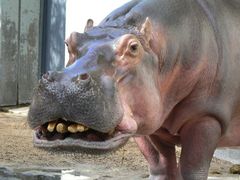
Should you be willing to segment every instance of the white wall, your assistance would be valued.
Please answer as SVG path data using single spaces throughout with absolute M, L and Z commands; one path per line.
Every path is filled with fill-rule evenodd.
M 94 21 L 94 25 L 98 25 L 101 21 L 104 18 L 111 12 L 118 7 L 131 0 L 67 0 L 66 3 L 66 39 L 70 34 L 71 32 L 75 31 L 79 32 L 83 32 L 86 23 L 89 18 L 93 19 Z M 65 47 L 65 65 L 68 57 L 68 53 Z

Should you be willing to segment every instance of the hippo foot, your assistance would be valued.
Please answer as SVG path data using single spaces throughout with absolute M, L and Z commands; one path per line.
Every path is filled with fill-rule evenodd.
M 106 133 L 100 132 L 77 123 L 61 119 L 56 119 L 58 120 L 48 122 L 36 128 L 34 132 L 34 146 L 38 147 L 51 148 L 63 148 L 76 147 L 82 150 L 86 150 L 90 149 L 98 151 L 104 151 L 104 152 L 113 150 L 120 147 L 126 143 L 130 135 L 123 134 L 115 128 L 115 129 L 110 132 Z

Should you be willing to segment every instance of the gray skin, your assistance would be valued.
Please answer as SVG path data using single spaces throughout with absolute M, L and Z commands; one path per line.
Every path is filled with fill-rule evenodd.
M 188 1 L 172 0 L 165 1 L 159 0 L 134 0 L 114 11 L 97 26 L 90 29 L 83 34 L 73 32 L 66 42 L 69 52 L 69 59 L 68 66 L 61 72 L 50 72 L 43 76 L 35 92 L 29 113 L 28 121 L 30 126 L 38 132 L 44 124 L 52 120 L 61 118 L 68 122 L 80 123 L 90 128 L 95 136 L 107 136 L 109 131 L 114 131 L 113 136 L 97 142 L 91 139 L 74 139 L 70 138 L 50 140 L 40 138 L 35 134 L 35 145 L 42 147 L 65 147 L 75 146 L 89 150 L 108 150 L 117 148 L 126 142 L 129 136 L 134 136 L 139 147 L 149 164 L 150 179 L 158 180 L 163 179 L 171 179 L 198 180 L 207 179 L 208 171 L 214 151 L 217 147 L 240 145 L 240 136 L 239 132 L 240 124 L 240 77 L 239 73 L 240 61 L 239 49 L 240 45 L 240 2 L 235 0 L 213 0 L 209 1 L 203 0 Z M 176 163 L 175 144 L 181 145 L 182 149 L 180 160 L 178 164 Z

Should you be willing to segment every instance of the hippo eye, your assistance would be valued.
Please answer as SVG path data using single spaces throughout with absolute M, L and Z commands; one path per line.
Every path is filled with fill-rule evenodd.
M 132 42 L 131 44 L 130 42 L 130 47 L 129 48 L 130 52 L 134 55 L 138 52 L 138 48 L 139 46 L 137 42 Z

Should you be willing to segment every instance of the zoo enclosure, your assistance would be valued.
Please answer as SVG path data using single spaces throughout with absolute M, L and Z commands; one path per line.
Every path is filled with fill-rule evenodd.
M 48 70 L 59 70 L 63 68 L 64 64 L 64 50 L 65 28 L 65 8 L 66 0 L 0 0 L 0 106 L 5 106 L 23 104 L 29 103 L 31 100 L 33 90 L 39 79 L 42 73 L 46 72 Z

